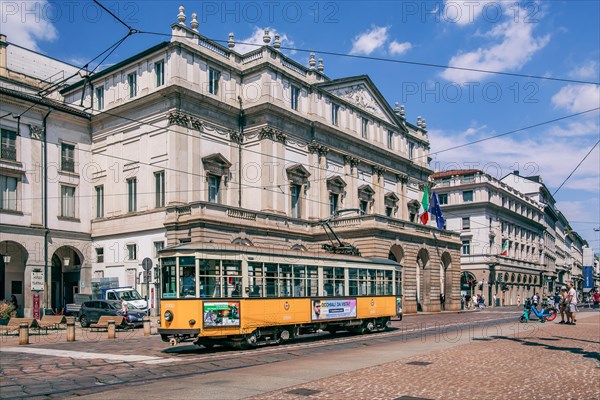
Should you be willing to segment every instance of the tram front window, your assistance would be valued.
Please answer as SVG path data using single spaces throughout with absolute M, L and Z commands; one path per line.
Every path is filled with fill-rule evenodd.
M 195 268 L 187 266 L 189 267 L 180 267 L 180 297 L 195 297 L 196 293 L 196 289 Z
M 161 277 L 160 283 L 162 284 L 161 289 L 163 298 L 176 298 L 176 258 L 166 258 L 162 260 Z

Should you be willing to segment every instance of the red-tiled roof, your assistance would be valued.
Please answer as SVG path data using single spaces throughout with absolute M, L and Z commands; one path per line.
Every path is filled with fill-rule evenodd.
M 477 173 L 481 173 L 483 171 L 476 169 L 466 169 L 462 170 L 451 170 L 439 172 L 434 173 L 429 177 L 433 179 L 437 179 L 444 178 L 459 175 L 464 175 Z

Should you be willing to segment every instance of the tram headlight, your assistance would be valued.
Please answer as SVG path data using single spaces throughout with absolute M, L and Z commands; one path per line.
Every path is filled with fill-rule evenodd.
M 169 310 L 168 310 L 164 313 L 164 317 L 166 321 L 171 322 L 173 319 L 173 313 Z

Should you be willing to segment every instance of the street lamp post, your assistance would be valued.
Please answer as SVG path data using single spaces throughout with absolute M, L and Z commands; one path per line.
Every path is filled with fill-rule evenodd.
M 488 289 L 488 300 L 490 305 L 495 306 L 495 304 L 492 304 L 493 303 L 492 290 L 493 286 L 496 282 L 496 276 L 495 267 L 499 264 L 496 262 L 492 262 L 488 264 L 489 266 Z

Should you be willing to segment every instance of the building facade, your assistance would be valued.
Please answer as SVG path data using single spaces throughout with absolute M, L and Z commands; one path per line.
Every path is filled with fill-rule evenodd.
M 329 240 L 320 222 L 343 210 L 352 210 L 331 219 L 330 224 L 340 237 L 356 246 L 363 256 L 390 258 L 402 264 L 402 288 L 405 312 L 440 311 L 440 293 L 446 296 L 446 309 L 459 309 L 460 243 L 458 234 L 417 224 L 418 203 L 431 171 L 428 167 L 429 144 L 425 119 L 418 118 L 416 125 L 407 121 L 403 108 L 390 106 L 367 75 L 337 79 L 326 77 L 323 62 L 311 56 L 307 67 L 281 53 L 279 39 L 265 32 L 263 45 L 245 54 L 238 53 L 232 34 L 227 48 L 199 34 L 195 17 L 187 27 L 185 13 L 181 10 L 170 41 L 159 44 L 87 78 L 61 87 L 59 94 L 68 109 L 87 110 L 86 139 L 75 145 L 74 153 L 88 155 L 85 165 L 86 184 L 79 191 L 77 207 L 87 214 L 90 247 L 82 256 L 87 279 L 118 278 L 122 284 L 135 285 L 143 292 L 146 276 L 142 274 L 141 260 L 149 256 L 156 264 L 158 251 L 165 246 L 194 242 L 222 243 L 319 252 Z M 150 298 L 156 298 L 155 276 L 150 276 Z
M 86 205 L 86 197 L 90 189 L 84 166 L 91 162 L 91 138 L 89 132 L 90 115 L 66 105 L 55 95 L 41 97 L 39 93 L 76 71 L 75 67 L 8 43 L 5 35 L 0 35 L 0 124 L 1 136 L 0 159 L 0 271 L 0 300 L 16 295 L 19 306 L 18 315 L 31 316 L 33 303 L 60 309 L 65 302 L 72 302 L 76 293 L 86 290 L 90 282 L 91 266 L 89 259 L 84 256 L 91 247 L 91 211 Z M 32 281 L 37 274 L 45 274 L 47 282 L 32 291 Z
M 506 184 L 479 170 L 454 170 L 434 173 L 431 177 L 449 230 L 460 232 L 462 246 L 461 251 L 461 294 L 478 294 L 483 296 L 487 304 L 491 304 L 493 299 L 497 300 L 495 305 L 516 305 L 519 301 L 536 293 L 543 294 L 549 272 L 542 262 L 542 243 L 545 230 L 543 222 L 543 206 Z

